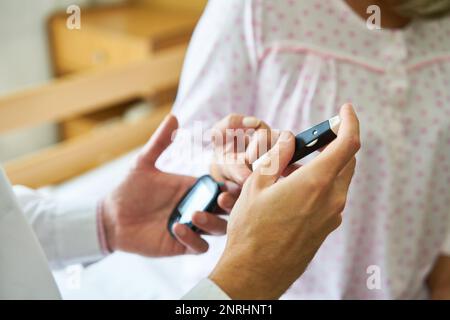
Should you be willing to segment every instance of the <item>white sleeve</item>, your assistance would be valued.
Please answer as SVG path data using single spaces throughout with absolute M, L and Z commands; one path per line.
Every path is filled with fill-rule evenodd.
M 203 279 L 201 282 L 182 298 L 182 300 L 231 300 L 231 298 L 218 287 L 214 282 L 209 279 Z
M 251 93 L 256 85 L 256 77 L 258 61 L 257 31 L 254 25 L 254 5 L 252 0 L 210 0 L 202 17 L 193 35 L 186 57 L 180 82 L 180 86 L 173 112 L 178 118 L 181 129 L 172 145 L 159 160 L 157 164 L 160 169 L 181 174 L 201 175 L 208 172 L 212 152 L 209 143 L 195 137 L 187 137 L 185 133 L 201 134 L 212 128 L 215 123 L 231 113 L 251 114 L 253 97 Z
M 62 204 L 36 191 L 20 186 L 15 186 L 14 192 L 23 211 L 27 219 L 33 228 L 43 248 L 50 263 L 53 268 L 60 268 L 72 264 L 85 263 L 97 261 L 103 257 L 97 234 L 96 204 L 84 204 L 84 201 Z

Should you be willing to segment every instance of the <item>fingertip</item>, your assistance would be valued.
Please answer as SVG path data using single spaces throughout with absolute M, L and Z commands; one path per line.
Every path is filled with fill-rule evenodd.
M 170 113 L 168 114 L 167 114 L 161 123 L 158 129 L 158 133 L 160 131 L 162 131 L 162 129 L 168 128 L 168 130 L 170 130 L 174 133 L 176 133 L 176 131 L 178 128 L 178 120 L 174 114 Z
M 208 222 L 208 216 L 206 213 L 202 212 L 195 212 L 192 217 L 192 220 L 194 224 L 200 227 L 206 225 Z
M 221 208 L 228 211 L 232 209 L 237 199 L 234 198 L 230 193 L 226 192 L 221 194 L 220 194 L 217 201 L 220 208 Z
M 187 232 L 187 226 L 184 225 L 177 222 L 178 223 L 173 224 L 172 229 L 173 234 L 181 238 L 185 236 L 186 236 Z
M 353 110 L 353 105 L 349 102 L 347 103 L 345 103 L 342 107 L 342 111 L 347 112 L 352 112 Z
M 204 245 L 196 251 L 196 254 L 201 254 L 206 253 L 209 249 L 209 243 L 205 241 L 204 240 Z
M 195 217 L 193 217 L 193 223 L 196 227 L 200 228 L 203 232 L 209 235 L 215 235 L 217 236 L 226 234 L 227 224 L 226 220 L 216 215 L 210 213 L 206 213 L 200 214 L 200 213 Z M 207 216 L 207 220 L 201 220 L 202 215 Z
M 290 143 L 290 142 L 294 141 L 295 137 L 293 133 L 289 131 L 281 131 L 281 132 L 279 136 L 278 141 L 282 142 L 283 143 Z
M 209 248 L 209 244 L 196 233 L 187 226 L 179 223 L 175 223 L 172 228 L 174 234 L 177 239 L 182 245 L 186 247 L 186 253 L 201 254 L 207 252 Z
M 253 116 L 247 116 L 242 119 L 242 125 L 247 128 L 257 128 L 260 124 L 261 122 L 262 121 L 257 118 Z
M 229 180 L 225 180 L 221 186 L 221 189 L 222 193 L 228 193 L 235 194 L 239 194 L 241 189 L 241 186 L 234 182 Z
M 359 124 L 359 120 L 357 116 L 356 111 L 352 103 L 345 103 L 341 108 L 340 115 L 341 119 L 346 119 L 353 118 L 354 121 L 358 124 Z

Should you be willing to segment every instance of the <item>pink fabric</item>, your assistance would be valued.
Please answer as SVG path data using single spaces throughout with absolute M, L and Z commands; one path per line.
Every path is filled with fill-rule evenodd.
M 261 118 L 275 128 L 291 130 L 296 133 L 335 115 L 344 102 L 353 102 L 361 121 L 362 148 L 358 155 L 358 164 L 341 227 L 330 235 L 302 277 L 290 289 L 284 298 L 357 299 L 424 298 L 428 296 L 425 280 L 437 257 L 442 254 L 449 254 L 450 210 L 450 19 L 416 21 L 401 30 L 372 31 L 366 28 L 365 22 L 342 1 L 298 0 L 211 0 L 195 33 L 187 56 L 176 105 L 173 110 L 184 128 L 192 130 L 198 120 L 206 129 L 231 112 L 254 115 Z M 220 255 L 225 239 L 211 239 L 211 251 L 196 260 L 198 264 L 187 264 L 180 270 L 185 280 L 194 284 L 211 270 Z M 164 170 L 199 175 L 208 172 L 208 164 L 171 156 L 171 151 L 183 146 L 178 140 L 158 163 Z M 380 271 L 381 289 L 371 289 L 366 286 L 372 265 Z

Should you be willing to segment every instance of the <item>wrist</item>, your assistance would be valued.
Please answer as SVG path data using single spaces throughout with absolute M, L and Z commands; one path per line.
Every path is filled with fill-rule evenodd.
M 107 200 L 103 199 L 98 202 L 97 209 L 97 231 L 99 244 L 103 254 L 107 255 L 112 253 L 115 249 L 114 224 L 112 220 L 106 210 L 106 201 Z
M 274 300 L 279 298 L 287 288 L 284 287 L 282 279 L 274 274 L 278 268 L 270 266 L 267 262 L 259 261 L 257 252 L 249 250 L 240 253 L 236 250 L 230 250 L 231 254 L 227 254 L 226 251 L 208 278 L 219 287 L 230 297 L 235 300 Z

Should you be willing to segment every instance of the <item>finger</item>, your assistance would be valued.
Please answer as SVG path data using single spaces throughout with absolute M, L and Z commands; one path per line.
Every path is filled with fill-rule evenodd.
M 227 192 L 220 194 L 217 201 L 218 206 L 222 209 L 227 213 L 229 213 L 233 208 L 239 196 L 239 194 L 234 194 Z
M 173 227 L 173 233 L 178 241 L 186 247 L 186 253 L 196 254 L 200 254 L 205 252 L 208 250 L 209 246 L 207 242 L 191 229 L 185 225 L 179 223 L 175 223 Z
M 215 124 L 214 129 L 219 131 L 224 134 L 227 129 L 240 129 L 251 128 L 255 129 L 260 126 L 261 122 L 258 118 L 251 116 L 247 116 L 239 114 L 230 114 Z
M 222 150 L 225 146 L 237 149 L 244 148 L 240 151 L 244 151 L 248 144 L 250 135 L 260 128 L 268 128 L 267 124 L 255 117 L 236 114 L 231 114 L 218 122 L 213 126 L 211 134 L 213 143 L 216 147 L 220 147 L 215 151 L 241 152 L 234 150 Z M 228 142 L 234 142 L 231 144 Z
M 326 147 L 309 165 L 317 168 L 318 172 L 327 172 L 336 177 L 339 173 L 356 154 L 360 147 L 360 138 L 359 121 L 351 104 L 345 104 L 341 109 L 340 113 L 341 123 L 337 138 Z
M 330 207 L 329 212 L 334 212 L 332 211 L 338 210 L 342 218 L 342 212 L 344 211 L 345 205 L 347 201 L 348 193 L 349 189 L 354 173 L 356 162 L 355 157 L 349 161 L 349 162 L 339 174 L 333 182 L 332 187 L 330 194 L 341 195 L 336 199 L 339 199 L 337 203 L 335 202 L 330 203 Z
M 218 209 L 218 214 L 226 214 L 230 213 L 242 190 L 241 186 L 231 181 L 226 180 L 221 187 L 221 193 L 217 199 Z
M 211 235 L 222 235 L 226 234 L 227 221 L 223 219 L 216 215 L 204 212 L 197 212 L 193 215 L 192 220 L 193 224 L 203 231 Z
M 159 157 L 167 147 L 171 144 L 173 136 L 176 131 L 178 127 L 178 122 L 175 116 L 171 114 L 168 114 L 151 138 L 143 148 L 138 157 L 138 165 L 148 165 L 153 166 Z
M 221 192 L 226 193 L 230 193 L 233 195 L 237 195 L 238 197 L 241 191 L 241 186 L 231 181 L 225 180 L 225 182 L 220 185 L 220 188 Z
M 242 186 L 251 174 L 253 172 L 244 164 L 240 164 L 242 165 L 237 165 L 231 166 L 228 168 L 229 180 L 233 181 L 237 184 L 241 186 Z
M 351 182 L 354 175 L 356 164 L 356 159 L 357 158 L 353 157 L 339 174 L 338 177 L 338 181 L 341 186 L 347 190 L 349 187 Z
M 240 186 L 242 186 L 251 174 L 252 172 L 249 167 L 245 164 L 231 164 L 227 165 L 224 165 L 222 171 L 222 175 L 225 179 L 233 182 Z
M 275 143 L 279 136 L 279 132 L 275 130 L 271 130 L 270 128 L 259 128 L 252 137 L 246 151 L 246 158 L 247 162 L 251 164 L 253 163 L 264 154 L 270 150 Z
M 273 148 L 254 163 L 254 172 L 252 177 L 259 187 L 266 187 L 276 182 L 288 165 L 293 155 L 295 147 L 295 138 L 293 134 L 287 131 L 283 131 Z

